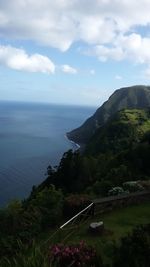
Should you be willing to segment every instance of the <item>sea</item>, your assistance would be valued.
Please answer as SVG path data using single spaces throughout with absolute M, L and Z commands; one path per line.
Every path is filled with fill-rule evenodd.
M 74 150 L 78 148 L 78 145 L 68 140 L 65 133 L 80 126 L 87 118 L 93 114 L 96 108 L 94 107 L 86 107 L 79 106 L 36 103 L 12 102 L 0 101 L 0 207 L 6 206 L 11 201 L 15 199 L 25 199 L 29 194 L 33 185 L 38 185 L 46 178 L 47 168 L 50 164 L 52 166 L 58 165 L 64 152 L 70 149 Z

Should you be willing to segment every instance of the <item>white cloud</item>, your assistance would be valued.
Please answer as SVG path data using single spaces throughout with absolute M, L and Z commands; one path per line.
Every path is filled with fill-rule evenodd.
M 77 70 L 74 68 L 70 66 L 65 64 L 66 65 L 62 65 L 61 68 L 61 69 L 64 73 L 75 74 L 77 73 Z
M 147 63 L 148 60 L 149 62 L 150 56 L 150 52 L 148 48 L 150 44 L 150 38 L 143 38 L 138 34 L 133 33 L 129 35 L 120 36 L 117 38 L 115 43 L 114 43 L 116 51 L 118 51 L 120 47 L 122 51 L 122 58 L 126 58 L 134 61 L 137 63 Z
M 131 34 L 118 36 L 111 46 L 109 45 L 97 45 L 92 47 L 88 49 L 86 53 L 90 55 L 96 56 L 100 61 L 106 61 L 110 59 L 112 59 L 117 61 L 126 60 L 124 59 L 129 60 L 137 64 L 150 64 L 150 48 L 149 50 L 150 44 L 150 37 L 143 37 L 143 38 L 138 34 L 133 33 Z
M 23 49 L 20 49 L 9 46 L 0 46 L 0 64 L 4 65 L 12 69 L 23 71 L 34 72 L 50 73 L 54 73 L 55 71 L 55 66 L 53 62 L 47 57 L 39 54 L 28 55 Z
M 102 45 L 97 45 L 87 50 L 86 54 L 89 55 L 96 56 L 100 61 L 104 62 L 108 60 L 109 59 L 111 59 L 119 61 L 123 59 L 125 55 L 124 56 L 124 52 L 121 47 L 117 46 L 119 47 L 109 47 Z
M 150 17 L 149 13 L 150 7 L 150 0 L 144 0 L 98 0 L 93 1 L 89 0 L 54 0 L 56 1 L 48 0 L 17 0 L 13 1 L 7 0 L 0 0 L 0 37 L 5 38 L 28 39 L 39 43 L 57 48 L 64 52 L 75 42 L 83 40 L 82 41 L 90 45 L 99 45 L 114 44 L 117 37 L 121 35 L 124 36 L 132 32 L 136 34 L 136 26 L 148 26 L 150 22 Z M 112 51 L 110 52 L 114 53 L 117 51 Z
M 39 44 L 57 48 L 62 51 L 67 51 L 74 42 L 82 42 L 87 48 L 87 54 L 97 57 L 100 61 L 115 60 L 115 61 L 128 60 L 137 64 L 145 64 L 150 65 L 150 38 L 147 31 L 150 27 L 150 0 L 97 0 L 93 1 L 89 0 L 39 0 L 17 0 L 13 1 L 7 0 L 0 0 L 0 38 L 6 40 L 16 39 L 21 40 L 30 40 Z M 31 71 L 54 72 L 54 65 L 49 58 L 37 54 L 29 56 L 24 50 L 19 49 L 13 52 L 17 58 L 15 61 L 11 55 L 9 60 L 5 61 L 5 65 L 15 69 L 19 69 Z M 67 73 L 75 73 L 78 71 L 68 65 L 64 65 L 61 70 Z M 137 29 L 141 27 L 140 33 Z M 82 51 L 82 44 L 80 44 Z
M 112 41 L 116 34 L 115 31 L 115 25 L 113 21 L 106 18 L 106 19 L 100 16 L 101 15 L 96 15 L 94 16 L 86 16 L 81 19 L 79 26 L 79 38 L 85 42 L 89 44 L 94 44 L 99 43 L 103 44 L 104 43 L 108 43 Z

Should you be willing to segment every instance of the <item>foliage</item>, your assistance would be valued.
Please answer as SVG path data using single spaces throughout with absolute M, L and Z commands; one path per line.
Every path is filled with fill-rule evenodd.
M 76 214 L 86 207 L 91 203 L 91 201 L 88 195 L 84 194 L 71 194 L 65 198 L 64 203 L 63 212 L 64 210 L 64 215 L 68 217 L 68 216 L 70 217 Z
M 26 250 L 24 245 L 24 250 L 22 254 L 21 249 L 21 247 L 18 255 L 17 253 L 17 257 L 13 257 L 12 259 L 8 258 L 3 258 L 0 262 L 0 266 L 3 267 L 42 267 L 55 267 L 55 265 L 52 266 L 49 264 L 48 257 L 42 250 L 42 249 L 34 245 L 33 245 L 29 253 L 28 249 L 27 248 Z
M 57 263 L 57 266 L 61 267 L 68 266 L 76 267 L 80 266 L 82 267 L 87 266 L 91 267 L 92 265 L 93 267 L 100 266 L 104 266 L 102 265 L 102 261 L 99 257 L 99 262 L 97 261 L 96 252 L 92 247 L 87 246 L 87 245 L 85 242 L 81 241 L 78 245 L 69 245 L 65 246 L 64 244 L 57 244 L 51 247 L 50 250 L 50 262 L 53 264 Z
M 116 90 L 102 106 L 98 108 L 94 114 L 89 118 L 78 128 L 68 133 L 69 138 L 77 143 L 83 144 L 87 144 L 90 141 L 97 129 L 101 127 L 117 112 L 124 109 L 144 109 L 149 108 L 150 104 L 150 88 L 149 86 L 145 86 L 139 85 L 140 86 L 136 86 L 121 88 L 120 90 Z M 141 118 L 141 123 L 142 121 L 145 118 Z
M 16 200 L 12 202 L 4 209 L 0 209 L 0 256 L 4 262 L 4 266 L 9 266 L 9 261 L 5 262 L 4 257 L 15 258 L 12 265 L 12 260 L 10 260 L 10 266 L 19 267 L 37 266 L 41 262 L 47 267 L 48 262 L 44 262 L 41 252 L 37 252 L 36 260 L 33 256 L 26 258 L 28 259 L 25 266 L 25 259 L 19 257 L 18 253 L 20 250 L 20 242 L 24 245 L 31 249 L 34 238 L 46 230 L 57 225 L 61 220 L 78 212 L 90 203 L 90 197 L 85 194 L 85 192 L 93 196 L 100 197 L 111 195 L 123 194 L 127 191 L 132 192 L 145 188 L 149 188 L 150 167 L 149 169 L 150 159 L 150 114 L 149 110 L 134 110 L 121 110 L 108 120 L 107 123 L 100 127 L 91 138 L 84 152 L 74 151 L 70 150 L 64 154 L 58 167 L 48 167 L 46 180 L 37 187 L 33 187 L 32 191 L 29 197 L 22 202 Z M 123 251 L 131 261 L 133 265 L 137 267 L 125 245 L 127 245 L 136 257 L 136 251 L 135 246 L 140 252 L 140 241 L 144 248 L 144 242 L 150 242 L 146 238 L 144 227 L 121 241 L 121 245 L 117 250 L 115 258 L 116 266 L 132 266 L 129 261 L 129 265 L 119 265 L 123 258 Z M 53 247 L 52 251 L 50 255 L 50 260 L 57 263 L 54 253 L 59 248 L 59 254 L 57 258 L 60 262 L 69 261 L 74 267 L 77 260 L 83 266 L 80 259 L 85 257 L 85 251 L 90 251 L 94 252 L 84 244 L 75 246 L 65 247 L 64 245 Z M 66 257 L 68 258 L 63 258 L 63 251 L 72 251 Z M 80 249 L 84 253 L 79 256 L 74 252 Z M 120 225 L 125 223 L 125 218 L 120 217 Z M 132 249 L 133 235 L 138 244 L 134 244 Z M 140 239 L 141 230 L 143 234 L 144 239 Z M 140 257 L 139 262 L 144 262 L 144 258 Z M 87 267 L 91 263 L 85 261 Z M 94 261 L 92 266 L 97 266 Z M 142 180 L 142 183 L 135 182 Z M 17 255 L 18 263 L 16 260 Z
M 111 213 L 103 215 L 105 226 L 108 231 L 108 233 L 100 238 L 100 236 L 98 235 L 94 237 L 88 234 L 87 231 L 90 221 L 83 225 L 77 230 L 76 234 L 73 233 L 65 242 L 65 247 L 71 244 L 79 244 L 80 240 L 85 240 L 87 245 L 95 248 L 98 261 L 102 256 L 103 261 L 107 263 L 112 261 L 113 254 L 114 240 L 116 240 L 118 245 L 120 237 L 125 236 L 129 232 L 138 224 L 144 223 L 148 223 L 149 221 L 150 212 L 149 203 L 143 204 L 132 206 L 114 211 Z M 14 252 L 13 259 L 9 256 L 6 258 L 0 261 L 0 266 L 3 267 L 57 267 L 54 263 L 50 263 L 48 255 L 49 253 L 48 244 L 49 243 L 45 242 L 48 238 L 51 232 L 47 231 L 44 235 L 42 234 L 40 238 L 36 242 L 29 246 L 28 244 L 23 244 L 22 245 L 20 241 L 18 245 L 19 249 L 19 253 L 16 255 Z M 60 237 L 59 232 L 57 238 L 54 235 L 50 242 L 53 246 L 54 243 L 60 242 Z M 66 236 L 66 232 L 64 231 L 61 236 L 62 240 Z M 99 220 L 102 218 L 100 214 L 100 217 L 96 219 Z
M 139 267 L 143 266 L 144 267 L 149 267 L 150 259 L 150 224 L 148 224 L 148 225 L 135 228 L 132 233 L 125 237 L 121 239 L 121 243 L 120 246 L 115 248 L 113 265 L 114 267 L 118 267 L 122 266 L 123 267 Z
M 60 221 L 62 216 L 63 196 L 61 190 L 56 190 L 54 186 L 51 186 L 35 193 L 27 200 L 22 203 L 17 201 L 13 201 L 13 202 L 9 204 L 7 208 L 0 211 L 0 226 L 1 224 L 0 233 L 0 257 L 8 256 L 13 256 L 20 250 L 18 242 L 22 242 L 30 247 L 32 243 L 33 238 L 38 235 L 41 231 L 45 231 L 47 228 L 55 226 Z
M 149 110 L 136 110 L 138 109 L 131 110 L 121 110 L 112 117 L 100 128 L 97 131 L 91 139 L 83 153 L 79 153 L 79 151 L 74 152 L 70 150 L 64 154 L 58 167 L 56 169 L 49 166 L 47 174 L 47 179 L 39 186 L 39 190 L 45 187 L 49 187 L 53 183 L 57 188 L 61 188 L 65 194 L 70 193 L 80 193 L 87 192 L 92 196 L 106 196 L 108 192 L 112 187 L 121 186 L 124 182 L 142 180 L 146 180 L 150 175 L 149 161 L 150 157 L 150 144 L 149 140 L 150 124 L 150 114 Z
M 52 186 L 48 188 L 44 188 L 41 192 L 40 190 L 36 195 L 36 197 L 31 200 L 28 206 L 28 207 L 32 208 L 33 206 L 36 213 L 37 213 L 40 219 L 41 223 L 41 227 L 46 227 L 47 225 L 51 226 L 55 225 L 57 221 L 61 219 L 62 214 L 62 210 L 63 198 L 62 194 L 60 190 L 56 190 L 54 186 Z
M 132 147 L 143 139 L 145 134 L 150 131 L 150 117 L 149 110 L 140 110 L 136 109 L 128 110 L 130 109 L 126 109 L 118 112 L 113 115 L 108 121 L 108 122 L 98 129 L 92 137 L 86 147 L 86 153 L 91 155 L 96 155 L 102 153 L 106 153 L 110 152 L 117 153 L 125 149 L 130 146 L 131 147 Z
M 73 152 L 72 150 L 68 150 L 70 151 L 65 152 L 58 167 L 50 173 L 48 169 L 48 175 L 46 180 L 40 185 L 39 189 L 50 186 L 52 184 L 54 184 L 57 188 L 61 188 L 64 192 L 65 193 L 74 193 L 83 192 L 84 188 L 89 185 L 93 183 L 93 180 L 96 174 L 97 166 L 97 160 L 94 158 L 88 157 L 84 157 L 78 152 L 80 151 Z
M 144 187 L 137 181 L 130 181 L 123 183 L 123 189 L 132 193 L 132 192 L 136 192 L 139 191 L 144 190 Z
M 126 193 L 122 187 L 113 187 L 112 189 L 108 191 L 108 195 L 110 196 L 114 196 L 121 195 Z
M 108 191 L 113 187 L 113 183 L 111 181 L 107 180 L 97 180 L 93 185 L 86 188 L 85 192 L 91 196 L 91 198 L 100 197 L 104 197 L 108 195 Z

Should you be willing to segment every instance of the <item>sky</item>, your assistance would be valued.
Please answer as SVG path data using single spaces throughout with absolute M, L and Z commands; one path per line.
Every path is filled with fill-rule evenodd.
M 54 103 L 98 106 L 104 102 L 116 89 L 127 86 L 142 84 L 148 85 L 150 81 L 150 1 L 148 0 L 57 0 L 0 0 L 0 100 L 7 100 Z

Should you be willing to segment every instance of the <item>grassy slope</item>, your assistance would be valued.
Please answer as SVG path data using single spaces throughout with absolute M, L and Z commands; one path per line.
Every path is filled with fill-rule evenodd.
M 114 242 L 118 242 L 120 238 L 124 236 L 133 229 L 136 225 L 150 223 L 150 202 L 134 206 L 126 207 L 126 208 L 113 211 L 110 213 L 102 215 L 87 221 L 77 229 L 73 231 L 71 235 L 69 236 L 70 231 L 69 230 L 64 233 L 64 232 L 55 239 L 55 243 L 57 241 L 64 240 L 65 243 L 77 243 L 81 241 L 81 240 L 85 240 L 88 244 L 93 246 L 98 250 L 96 251 L 101 251 L 101 254 L 105 261 L 106 262 L 110 262 L 110 258 L 112 257 L 112 245 Z M 94 222 L 103 221 L 105 226 L 105 228 L 107 233 L 101 236 L 94 236 L 88 233 L 88 228 L 91 222 Z M 66 238 L 67 236 L 68 234 L 68 238 Z
M 8 261 L 0 265 L 2 267 L 42 267 L 55 267 L 48 264 L 47 254 L 50 246 L 61 242 L 65 244 L 79 243 L 82 240 L 86 241 L 89 245 L 93 246 L 102 257 L 105 263 L 111 263 L 111 259 L 113 254 L 113 246 L 114 242 L 118 243 L 120 238 L 124 236 L 133 229 L 136 225 L 150 223 L 150 202 L 147 202 L 136 206 L 132 206 L 121 209 L 115 210 L 110 213 L 95 217 L 94 218 L 90 218 L 78 227 L 71 230 L 67 228 L 63 231 L 52 230 L 46 233 L 41 233 L 40 237 L 36 241 L 32 248 L 27 247 L 25 251 L 20 253 L 17 259 L 12 263 Z M 91 222 L 95 221 L 103 221 L 106 229 L 106 233 L 102 235 L 92 235 L 88 232 L 88 228 Z
M 107 214 L 103 214 L 103 215 L 88 219 L 88 221 L 80 225 L 78 229 L 75 230 L 76 234 L 71 235 L 66 242 L 77 242 L 83 239 L 87 241 L 88 243 L 93 244 L 97 243 L 97 241 L 101 239 L 101 240 L 105 241 L 110 240 L 119 240 L 119 238 L 123 236 L 130 231 L 134 227 L 137 225 L 141 224 L 145 224 L 150 222 L 150 202 L 148 202 L 143 204 L 122 208 L 124 209 L 119 209 Z M 111 234 L 108 234 L 101 237 L 100 236 L 96 236 L 93 238 L 87 231 L 89 224 L 94 221 L 103 221 L 106 229 L 107 230 L 111 232 Z M 63 240 L 64 234 L 63 232 L 61 239 Z M 66 230 L 65 235 L 65 237 L 67 232 L 71 232 Z
M 150 132 L 150 114 L 148 110 L 129 109 L 125 109 L 118 112 L 102 127 L 98 129 L 94 136 L 91 139 L 86 149 L 86 153 L 92 155 L 90 154 L 96 155 L 94 154 L 105 153 L 109 151 L 119 152 L 124 149 L 127 149 L 131 144 L 131 142 L 138 143 L 147 132 Z

